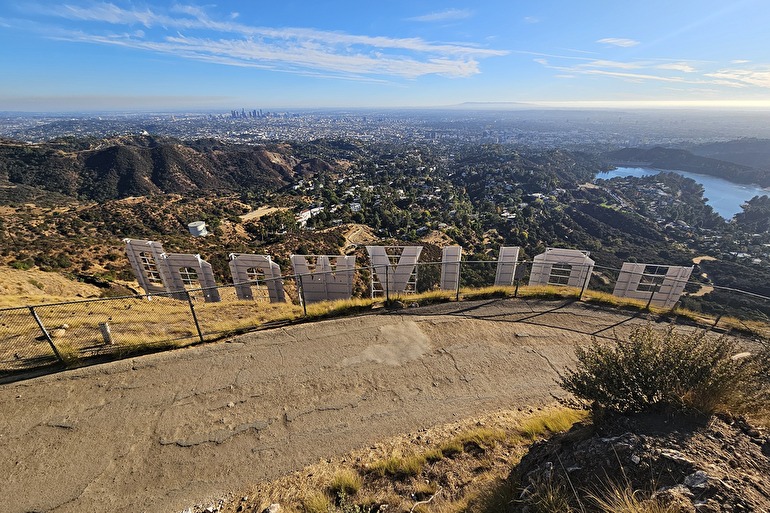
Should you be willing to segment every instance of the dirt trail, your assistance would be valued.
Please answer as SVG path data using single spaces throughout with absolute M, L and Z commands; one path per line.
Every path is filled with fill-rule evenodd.
M 5 512 L 49 511 L 172 512 L 264 479 L 269 479 L 327 457 L 344 453 L 394 435 L 500 408 L 549 403 L 559 391 L 553 380 L 571 358 L 574 344 L 589 341 L 592 333 L 607 335 L 643 321 L 627 313 L 604 311 L 584 304 L 514 300 L 491 300 L 448 304 L 274 329 L 241 336 L 230 341 L 112 363 L 0 386 L 0 491 Z
M 372 243 L 378 240 L 373 234 L 371 228 L 365 225 L 357 224 L 352 224 L 349 229 L 345 234 L 345 243 L 343 249 L 343 254 L 350 254 L 357 246 Z

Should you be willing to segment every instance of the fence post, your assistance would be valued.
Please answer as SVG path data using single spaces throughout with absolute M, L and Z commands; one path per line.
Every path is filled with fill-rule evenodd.
M 307 317 L 307 309 L 304 291 L 303 278 L 302 280 L 303 276 L 302 274 L 298 274 L 297 276 L 299 287 L 300 300 L 302 304 L 303 308 L 304 316 Z
M 650 309 L 651 303 L 653 299 L 655 294 L 658 290 L 658 284 L 653 284 L 651 293 L 647 303 L 645 307 L 645 309 L 649 311 Z
M 519 287 L 523 276 L 526 271 L 526 262 L 521 262 L 521 265 L 516 265 L 515 269 L 514 274 L 515 285 L 514 298 L 518 298 Z
M 587 287 L 591 277 L 591 273 L 589 272 L 586 277 L 583 283 L 578 300 L 582 300 L 583 295 Z
M 64 359 L 59 352 L 54 343 L 50 335 L 47 331 L 38 315 L 34 308 L 35 307 L 30 306 L 29 309 L 32 315 L 42 332 L 46 340 L 52 349 L 54 353 L 58 360 L 62 363 L 66 363 Z
M 390 264 L 388 264 L 385 269 L 385 279 L 386 287 L 385 285 L 386 299 L 386 303 L 389 303 L 389 276 Z
M 460 284 L 462 273 L 462 261 L 461 259 L 458 263 L 458 279 L 456 289 L 456 301 L 459 302 L 460 296 Z
M 205 342 L 201 329 L 190 293 L 186 289 L 185 292 L 191 312 L 194 323 L 201 343 Z

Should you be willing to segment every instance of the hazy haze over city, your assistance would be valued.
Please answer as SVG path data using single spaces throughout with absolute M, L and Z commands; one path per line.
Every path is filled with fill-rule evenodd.
M 0 42 L 7 50 L 0 55 L 4 78 L 0 84 L 0 111 L 63 111 L 193 109 L 347 107 L 434 107 L 476 102 L 514 102 L 557 107 L 769 107 L 770 75 L 770 4 L 761 0 L 733 1 L 564 2 L 511 2 L 507 0 L 449 4 L 437 1 L 333 2 L 286 1 L 267 4 L 248 2 L 100 2 L 73 0 L 64 3 L 43 0 L 28 2 L 0 2 Z

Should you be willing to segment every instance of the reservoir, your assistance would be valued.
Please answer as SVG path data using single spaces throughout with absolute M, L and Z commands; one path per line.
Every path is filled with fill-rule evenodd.
M 742 211 L 742 204 L 756 196 L 766 195 L 770 196 L 770 189 L 764 189 L 756 185 L 737 184 L 717 177 L 675 170 L 664 170 L 634 167 L 618 167 L 617 169 L 607 172 L 601 172 L 596 175 L 596 179 L 609 179 L 621 177 L 640 177 L 654 175 L 664 172 L 673 172 L 693 180 L 704 187 L 704 197 L 707 198 L 707 203 L 721 216 L 729 220 L 737 213 Z

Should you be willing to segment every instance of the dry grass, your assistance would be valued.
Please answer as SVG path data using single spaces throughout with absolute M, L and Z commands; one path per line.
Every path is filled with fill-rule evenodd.
M 181 347 L 200 342 L 187 302 L 155 295 L 151 300 L 139 298 L 121 298 L 99 301 L 81 301 L 64 304 L 49 304 L 56 298 L 46 297 L 48 303 L 35 305 L 35 309 L 48 330 L 65 323 L 70 325 L 67 337 L 54 343 L 63 344 L 70 363 L 96 355 L 113 355 L 117 357 L 165 348 Z M 205 340 L 210 341 L 250 331 L 273 322 L 292 322 L 304 317 L 303 307 L 292 303 L 272 303 L 264 301 L 239 301 L 231 288 L 222 288 L 222 303 L 205 303 L 199 296 L 195 299 L 194 306 Z M 7 342 L 0 349 L 0 360 L 23 366 L 24 361 L 13 359 L 16 353 L 30 357 L 53 354 L 47 344 L 38 344 L 33 340 L 40 335 L 40 330 L 27 308 L 0 311 L 0 338 Z M 362 314 L 383 303 L 384 299 L 355 298 L 348 300 L 307 304 L 307 319 L 320 319 Z M 520 286 L 518 297 L 552 299 L 578 299 L 579 289 L 550 286 Z M 455 301 L 454 291 L 431 291 L 419 294 L 393 297 L 390 304 L 421 305 Z M 615 297 L 610 294 L 587 290 L 583 297 L 584 301 L 616 308 L 644 309 L 644 302 Z M 770 328 L 767 324 L 723 317 L 718 320 L 721 327 L 770 337 Z M 462 299 L 471 300 L 512 297 L 516 289 L 512 287 L 487 287 L 479 289 L 462 289 Z M 651 308 L 653 314 L 691 319 L 700 325 L 713 326 L 716 320 L 681 308 L 671 312 Z M 99 322 L 110 322 L 115 347 L 104 347 Z M 0 296 L 0 302 L 8 299 Z
M 332 509 L 332 503 L 329 497 L 325 493 L 316 491 L 309 494 L 303 499 L 301 506 L 302 510 L 306 513 L 329 513 Z
M 474 444 L 487 447 L 492 446 L 497 443 L 505 441 L 509 436 L 507 432 L 500 428 L 481 427 L 476 428 L 465 431 L 459 434 L 455 439 L 458 442 L 463 446 L 470 444 Z
M 344 495 L 347 496 L 352 496 L 358 493 L 363 484 L 361 477 L 357 472 L 351 469 L 343 469 L 336 474 L 329 486 L 329 490 L 333 495 L 338 496 Z
M 581 289 L 577 288 L 561 286 L 552 286 L 521 286 L 518 293 L 519 297 L 531 297 L 545 299 L 578 299 L 580 296 Z
M 477 288 L 462 288 L 461 293 L 462 297 L 467 300 L 495 299 L 500 298 L 507 298 L 514 297 L 515 291 L 515 287 L 503 286 L 489 286 L 491 287 Z
M 604 490 L 598 493 L 589 494 L 588 498 L 604 513 L 675 513 L 681 510 L 677 506 L 663 504 L 656 500 L 648 498 L 643 498 L 643 494 L 640 490 L 634 491 L 628 486 L 615 483 L 610 483 Z
M 348 300 L 326 301 L 315 303 L 307 304 L 307 314 L 309 318 L 327 318 L 350 315 L 370 310 L 377 300 L 369 298 L 353 298 Z
M 572 513 L 576 511 L 571 505 L 572 500 L 574 497 L 571 491 L 561 480 L 555 479 L 549 479 L 535 483 L 523 496 L 523 498 L 530 513 Z
M 379 477 L 384 477 L 386 476 L 398 479 L 404 479 L 418 475 L 427 461 L 424 455 L 412 453 L 405 454 L 407 455 L 395 454 L 385 459 L 374 461 L 368 466 L 368 470 Z
M 462 511 L 493 513 L 508 511 L 516 491 L 507 478 L 513 465 L 517 463 L 530 442 L 522 437 L 519 431 L 521 425 L 540 417 L 568 419 L 569 415 L 558 416 L 559 406 L 529 414 L 513 411 L 496 412 L 476 418 L 429 429 L 416 434 L 404 435 L 346 455 L 330 462 L 324 461 L 269 483 L 261 483 L 253 489 L 240 491 L 236 496 L 248 495 L 252 500 L 248 505 L 237 502 L 225 506 L 223 512 L 234 513 L 240 505 L 246 511 L 261 511 L 270 503 L 277 502 L 288 511 L 302 511 L 310 513 L 350 513 L 371 510 L 374 506 L 391 511 L 410 511 L 428 513 L 458 513 Z M 541 425 L 553 425 L 553 420 L 542 420 Z M 431 499 L 426 505 L 417 503 Z
M 619 308 L 628 308 L 638 310 L 645 310 L 647 306 L 647 301 L 629 298 L 622 298 L 609 293 L 591 290 L 586 290 L 583 295 L 582 300 L 588 303 L 590 303 Z M 650 311 L 658 313 L 664 312 L 665 310 L 651 306 Z
M 587 412 L 578 410 L 566 409 L 550 409 L 540 415 L 526 419 L 522 422 L 517 429 L 520 434 L 530 441 L 550 434 L 564 431 L 568 429 L 575 423 L 585 420 L 588 416 Z
M 460 441 L 456 439 L 452 439 L 445 442 L 441 444 L 438 450 L 440 451 L 443 457 L 451 457 L 461 453 L 464 451 L 464 446 Z

